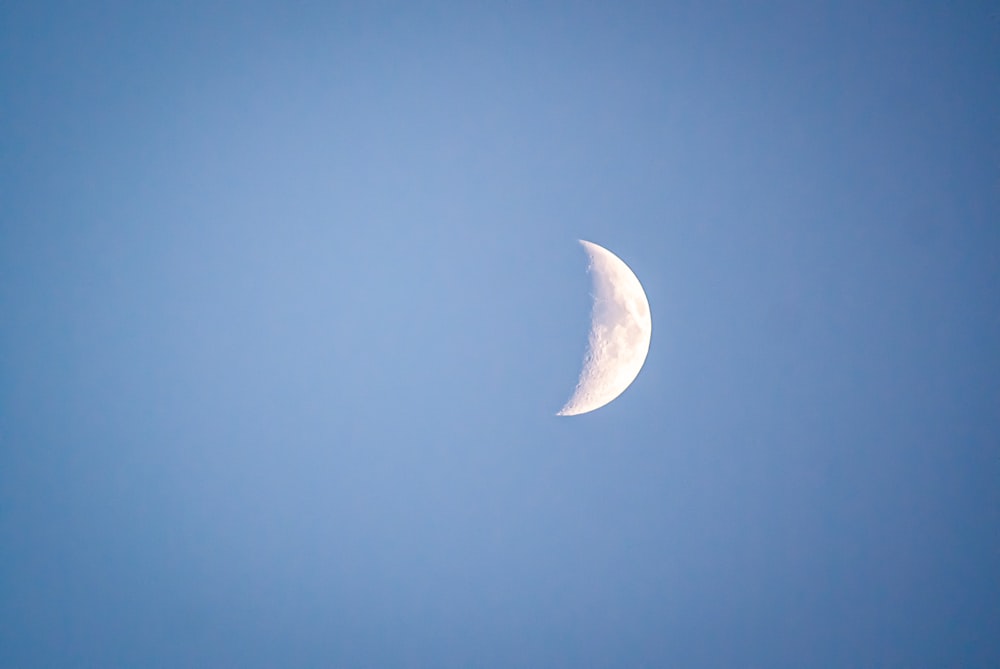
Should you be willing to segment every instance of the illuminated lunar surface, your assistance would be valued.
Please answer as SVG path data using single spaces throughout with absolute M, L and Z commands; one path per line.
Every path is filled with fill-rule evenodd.
M 604 406 L 614 400 L 634 381 L 646 360 L 651 338 L 651 319 L 648 301 L 639 280 L 623 261 L 605 248 L 591 242 L 580 240 L 590 259 L 590 272 L 593 280 L 594 298 L 588 348 L 578 382 L 572 396 L 557 415 L 568 416 L 586 413 Z

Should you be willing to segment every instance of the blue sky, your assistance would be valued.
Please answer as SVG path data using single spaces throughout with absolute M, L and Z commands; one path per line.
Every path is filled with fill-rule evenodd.
M 996 12 L 986 3 L 529 3 L 486 6 L 428 3 L 9 3 L 0 15 L 0 666 L 437 667 L 997 666 L 1000 662 L 1000 281 L 1000 48 Z M 578 375 L 589 323 L 589 281 L 578 237 L 606 246 L 633 268 L 650 298 L 654 334 L 645 368 L 621 398 L 591 415 L 556 418 Z

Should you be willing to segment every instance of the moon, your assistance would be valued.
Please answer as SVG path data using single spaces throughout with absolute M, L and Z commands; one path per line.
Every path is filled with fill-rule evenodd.
M 606 405 L 622 394 L 638 375 L 647 357 L 652 331 L 650 309 L 646 295 L 637 277 L 625 263 L 610 251 L 592 242 L 579 239 L 590 259 L 589 269 L 593 282 L 593 304 L 588 348 L 578 382 L 571 397 L 557 415 L 570 416 L 590 412 Z

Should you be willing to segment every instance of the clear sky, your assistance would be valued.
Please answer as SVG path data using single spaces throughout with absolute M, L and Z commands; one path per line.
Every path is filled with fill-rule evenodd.
M 12 2 L 0 4 L 0 667 L 1000 667 L 1000 18 L 993 2 L 644 3 Z M 607 408 L 575 418 L 554 417 L 574 388 L 586 343 L 591 289 L 579 237 L 609 248 L 633 268 L 648 293 L 654 325 L 649 358 L 634 384 Z

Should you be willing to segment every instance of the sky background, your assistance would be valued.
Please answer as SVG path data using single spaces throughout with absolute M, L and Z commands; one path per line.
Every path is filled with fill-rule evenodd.
M 1000 16 L 992 2 L 563 3 L 3 2 L 0 14 L 0 667 L 1000 667 Z M 610 406 L 580 417 L 554 417 L 574 388 L 586 344 L 591 287 L 578 237 L 616 252 L 644 283 L 654 320 L 650 356 L 634 384 Z

